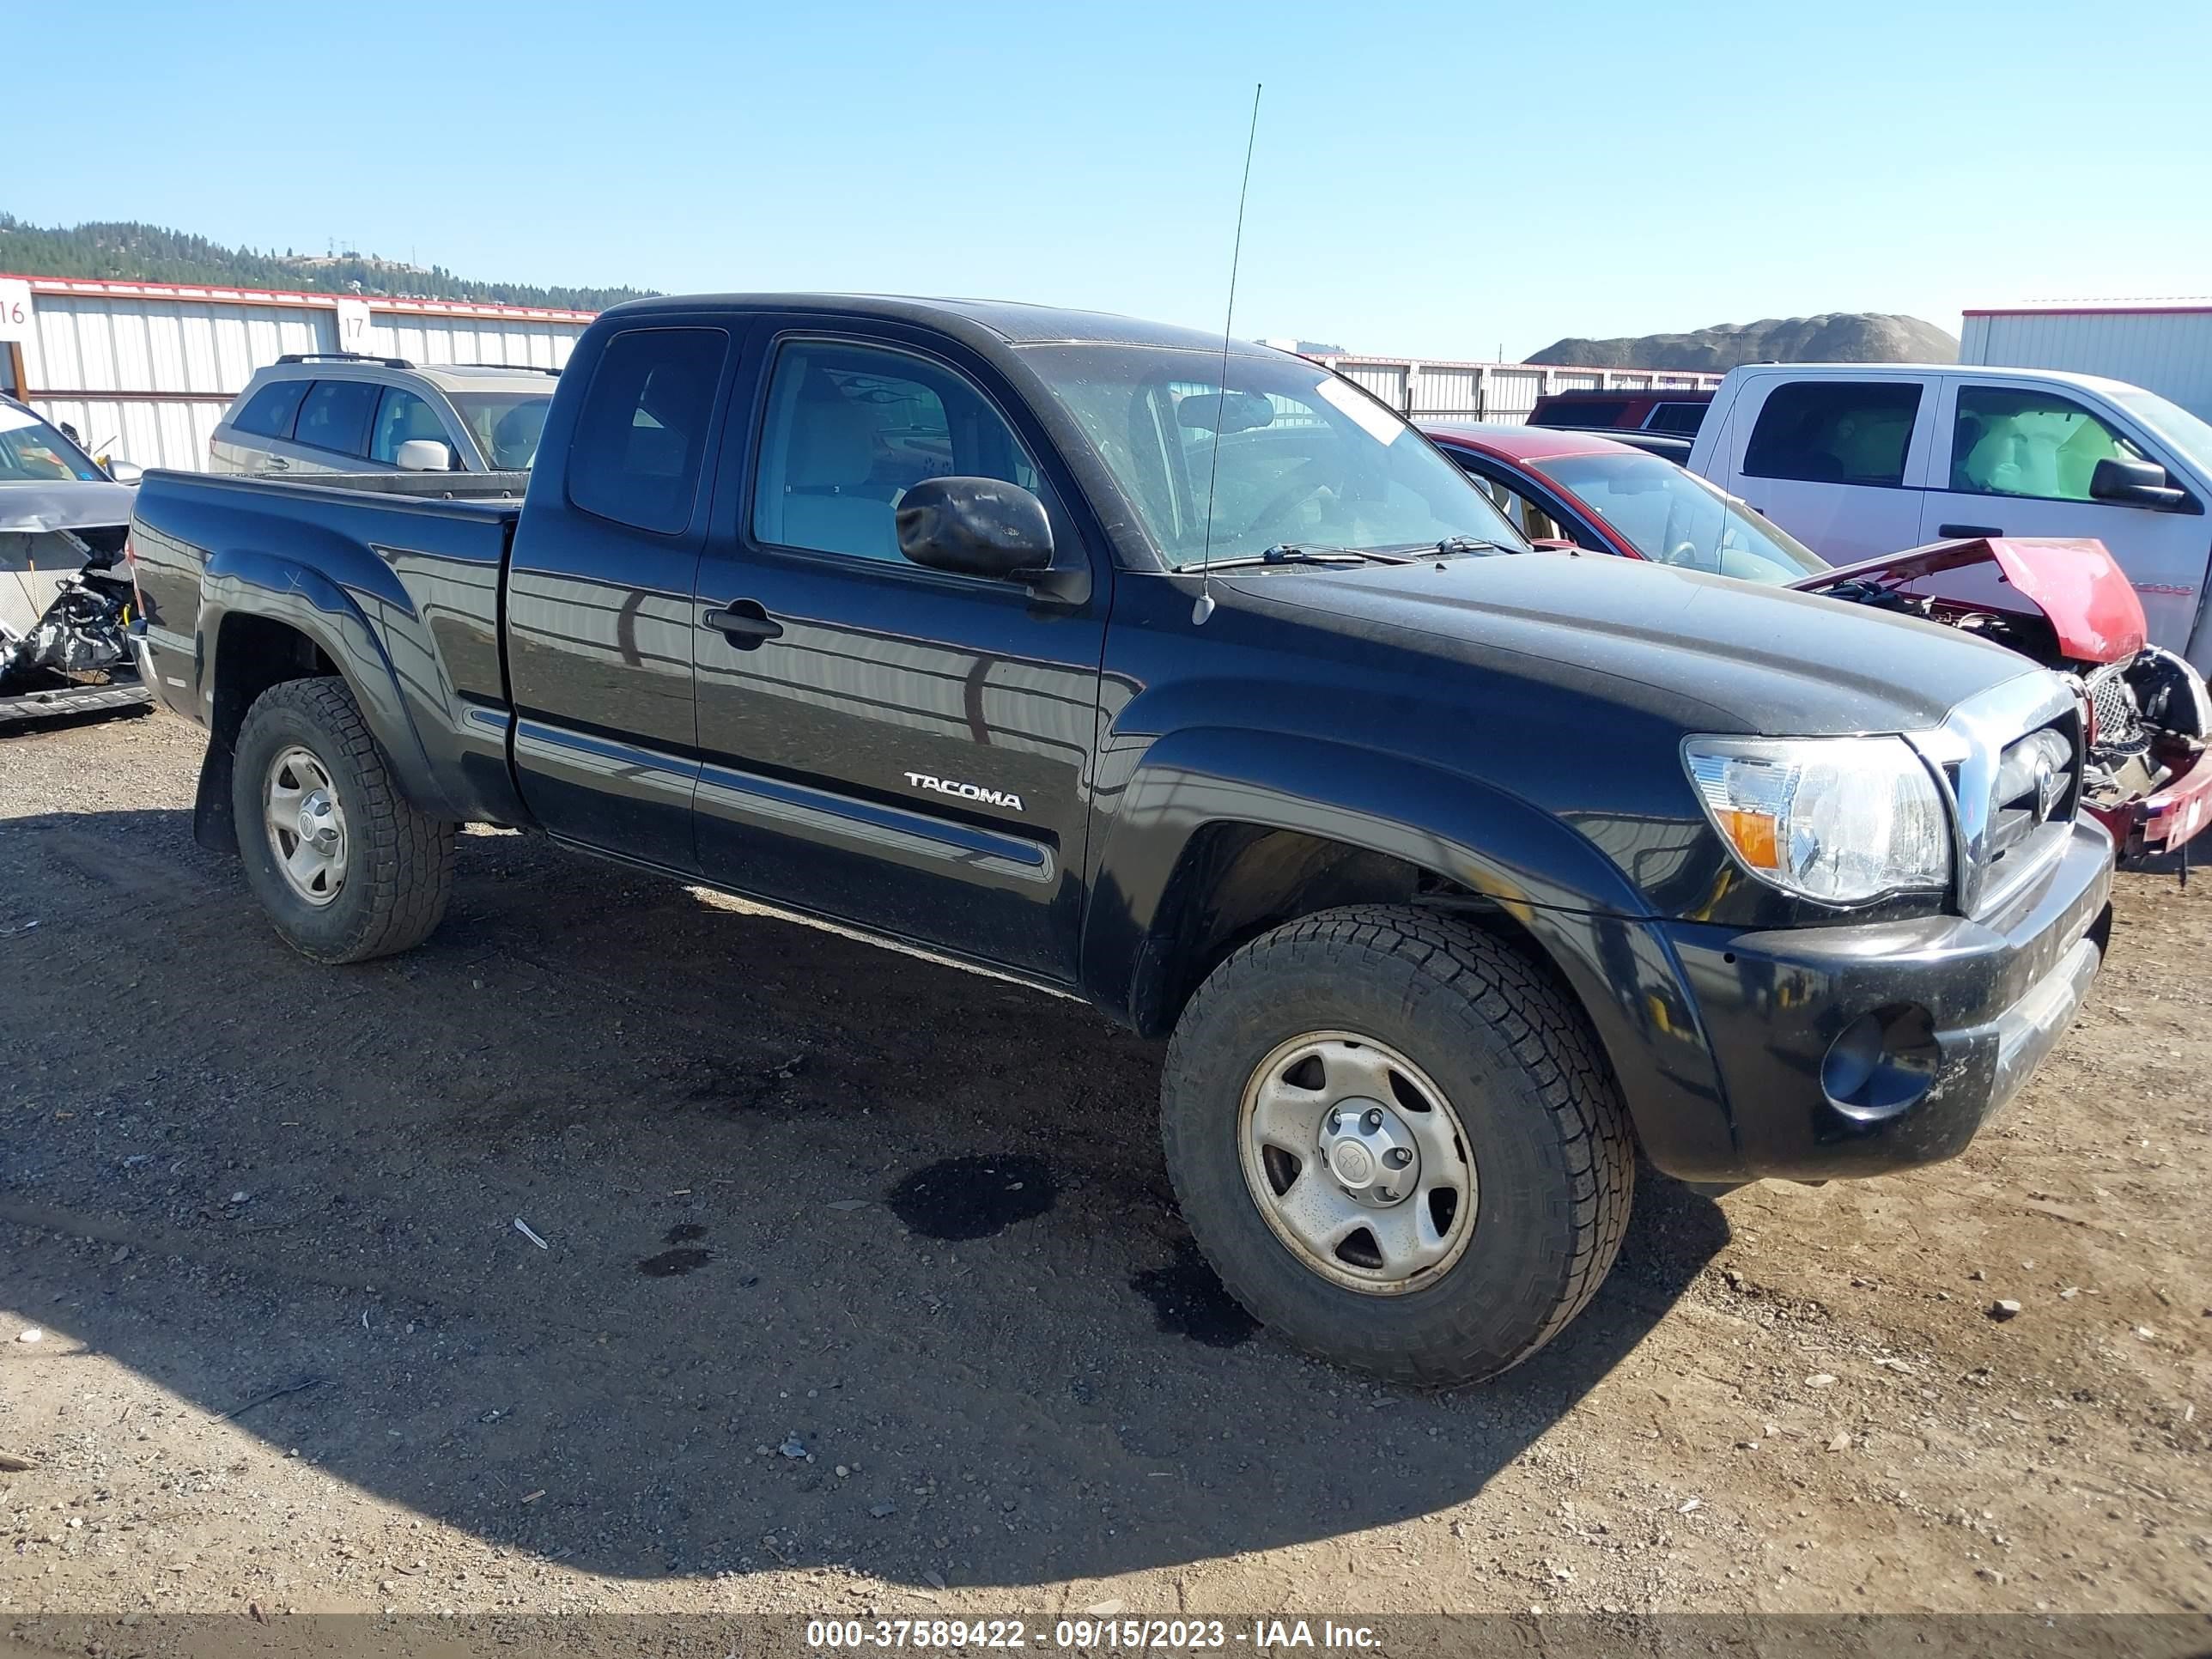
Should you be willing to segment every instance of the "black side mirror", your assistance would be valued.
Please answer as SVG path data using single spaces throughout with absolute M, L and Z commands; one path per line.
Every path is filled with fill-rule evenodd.
M 2094 501 L 2157 508 L 2173 508 L 2184 505 L 2188 499 L 2186 491 L 2172 486 L 2165 468 L 2153 462 L 2108 457 L 2098 461 L 2093 473 L 2088 494 Z
M 952 476 L 925 479 L 906 490 L 894 515 L 898 544 L 906 559 L 927 568 L 1000 580 L 1030 582 L 1048 572 L 1054 550 L 1051 526 L 1043 503 L 1032 493 L 1012 483 L 987 477 Z

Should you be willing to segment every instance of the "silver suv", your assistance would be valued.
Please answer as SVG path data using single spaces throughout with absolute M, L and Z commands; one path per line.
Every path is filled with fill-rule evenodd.
M 210 441 L 210 468 L 217 473 L 315 473 L 385 470 L 479 472 L 527 470 L 534 457 L 558 370 L 509 365 L 415 365 L 404 360 L 345 354 L 290 354 L 258 372 L 226 410 Z

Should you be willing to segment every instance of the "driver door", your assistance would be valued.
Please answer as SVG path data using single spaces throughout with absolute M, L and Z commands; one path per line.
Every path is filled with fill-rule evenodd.
M 932 344 L 841 323 L 833 332 L 806 329 L 795 318 L 771 339 L 752 392 L 750 428 L 733 418 L 714 529 L 699 570 L 693 613 L 700 767 L 694 819 L 700 868 L 712 880 L 771 900 L 1058 982 L 1074 979 L 1109 562 L 1092 551 L 1091 590 L 1079 603 L 1043 602 L 1018 584 L 923 568 L 900 555 L 894 524 L 904 490 L 933 476 L 987 476 L 1022 485 L 1043 499 L 1060 547 L 1082 544 L 1057 490 L 1033 459 L 1047 450 L 1009 392 Z

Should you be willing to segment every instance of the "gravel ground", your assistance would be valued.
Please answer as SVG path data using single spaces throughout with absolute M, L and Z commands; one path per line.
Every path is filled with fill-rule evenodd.
M 1225 1303 L 1173 1212 L 1154 1129 L 1158 1053 L 1081 1008 L 502 835 L 467 836 L 452 915 L 422 950 L 365 968 L 318 969 L 274 939 L 229 865 L 190 842 L 198 731 L 157 714 L 0 739 L 0 1452 L 34 1467 L 0 1474 L 0 1612 L 936 1612 L 1417 1610 L 2198 1610 L 2212 1607 L 2212 1464 L 2207 1464 L 2212 891 L 2166 877 L 2124 877 L 2112 961 L 2082 1019 L 2023 1097 L 1962 1160 L 1906 1176 L 1819 1188 L 1764 1183 L 1714 1201 L 1647 1179 L 1620 1267 L 1582 1320 L 1536 1360 L 1490 1386 L 1436 1396 L 1382 1389 L 1293 1355 Z

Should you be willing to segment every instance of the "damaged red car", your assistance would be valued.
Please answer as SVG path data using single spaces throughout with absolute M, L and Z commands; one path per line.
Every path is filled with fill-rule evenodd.
M 2087 710 L 2089 747 L 2084 804 L 2111 832 L 2124 864 L 2179 853 L 2212 821 L 2212 704 L 2203 677 L 2179 655 L 2148 643 L 2144 615 L 2133 588 L 2100 543 L 2086 540 L 1970 539 L 1938 544 L 1834 568 L 1760 514 L 1671 462 L 1592 434 L 1497 425 L 1425 426 L 1425 434 L 1476 480 L 1536 546 L 1671 563 L 1907 612 L 1978 634 L 2075 678 Z

